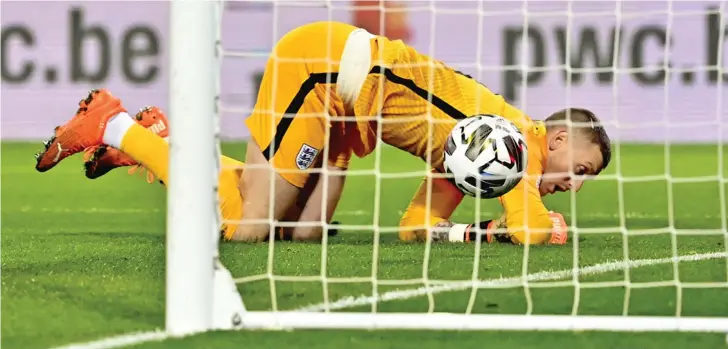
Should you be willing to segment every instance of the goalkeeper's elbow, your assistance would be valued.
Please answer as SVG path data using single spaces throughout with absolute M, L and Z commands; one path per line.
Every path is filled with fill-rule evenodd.
M 428 227 L 436 227 L 439 223 L 448 222 L 442 218 L 430 217 L 429 221 L 425 218 L 417 214 L 413 214 L 409 212 L 406 212 L 400 221 L 399 228 L 399 236 L 400 240 L 409 242 L 414 241 L 422 242 L 427 241 L 429 231 Z
M 530 223 L 528 227 L 518 227 L 512 231 L 508 231 L 511 237 L 511 241 L 515 244 L 526 245 L 526 244 L 537 245 L 547 244 L 551 238 L 553 227 L 551 219 L 547 216 L 542 219 L 537 219 Z
M 416 229 L 410 229 L 409 227 L 403 226 L 400 225 L 398 232 L 399 234 L 399 239 L 402 241 L 406 241 L 408 242 L 416 240 Z
M 409 242 L 418 240 L 418 235 L 426 235 L 425 229 L 422 229 L 422 223 L 415 222 L 415 220 L 410 218 L 406 212 L 401 219 L 399 225 L 399 237 L 401 241 L 405 241 Z

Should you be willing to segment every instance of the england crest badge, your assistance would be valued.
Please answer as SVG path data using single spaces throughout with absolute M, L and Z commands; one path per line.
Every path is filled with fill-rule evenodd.
M 319 152 L 319 150 L 310 146 L 306 144 L 303 144 L 296 157 L 296 164 L 299 169 L 304 170 L 309 168 L 314 163 L 315 159 Z

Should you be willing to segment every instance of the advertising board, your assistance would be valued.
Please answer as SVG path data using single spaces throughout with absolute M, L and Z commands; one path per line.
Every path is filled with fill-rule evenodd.
M 477 1 L 406 1 L 409 44 L 473 76 L 537 119 L 568 105 L 593 109 L 603 120 L 615 140 L 646 142 L 714 142 L 728 137 L 722 125 L 728 121 L 728 71 L 724 71 L 727 22 L 716 1 L 664 2 L 652 1 Z M 52 127 L 65 121 L 75 111 L 75 105 L 90 88 L 106 87 L 122 98 L 130 111 L 151 103 L 167 109 L 169 91 L 167 44 L 169 36 L 169 3 L 165 1 L 46 1 L 13 1 L 2 4 L 2 117 L 1 134 L 3 139 L 39 139 L 47 137 Z M 312 0 L 296 6 L 255 2 L 227 2 L 222 24 L 224 50 L 233 53 L 268 53 L 278 37 L 299 25 L 320 20 L 351 21 L 352 11 L 349 1 L 333 1 L 331 6 L 315 6 L 322 1 Z M 224 138 L 244 138 L 248 135 L 243 122 L 247 110 L 252 109 L 265 60 L 264 55 L 225 56 L 222 65 L 222 100 L 226 108 L 221 121 Z

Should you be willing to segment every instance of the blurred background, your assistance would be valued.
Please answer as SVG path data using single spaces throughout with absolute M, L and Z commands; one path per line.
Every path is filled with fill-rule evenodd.
M 566 106 L 579 106 L 593 109 L 604 120 L 615 141 L 640 142 L 714 142 L 727 138 L 728 133 L 722 126 L 728 115 L 722 104 L 728 96 L 728 72 L 723 70 L 725 58 L 726 6 L 717 1 L 433 1 L 230 1 L 225 3 L 222 25 L 223 46 L 228 53 L 268 53 L 280 35 L 304 23 L 329 19 L 348 22 L 406 42 L 427 53 L 470 74 L 538 119 Z M 168 67 L 169 7 L 169 1 L 11 1 L 2 3 L 2 139 L 9 140 L 46 138 L 52 127 L 65 121 L 75 109 L 75 104 L 90 88 L 106 87 L 122 98 L 130 110 L 150 104 L 168 108 Z M 226 55 L 220 67 L 190 67 L 223 74 L 221 99 L 226 107 L 238 110 L 221 114 L 224 139 L 246 139 L 247 131 L 242 120 L 253 105 L 265 58 L 239 58 Z

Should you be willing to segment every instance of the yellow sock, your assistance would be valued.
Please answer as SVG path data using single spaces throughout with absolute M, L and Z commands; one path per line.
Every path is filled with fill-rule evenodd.
M 168 180 L 169 152 L 169 146 L 167 142 L 147 129 L 137 124 L 133 124 L 128 130 L 123 137 L 120 150 L 129 155 L 148 169 L 157 177 L 164 182 Z M 242 173 L 242 168 L 244 163 L 226 156 L 221 156 L 221 162 L 222 166 L 221 175 L 225 174 L 226 179 L 230 179 L 238 181 Z
M 145 167 L 164 183 L 168 183 L 169 163 L 169 144 L 162 138 L 135 122 L 126 132 L 122 139 L 120 149 Z
M 165 140 L 138 124 L 134 124 L 128 130 L 122 140 L 120 149 L 145 167 L 164 183 L 168 182 L 169 164 L 169 145 Z M 223 220 L 230 222 L 223 224 L 221 233 L 226 240 L 232 239 L 238 222 L 242 216 L 242 198 L 238 188 L 239 181 L 242 174 L 243 163 L 222 155 L 221 162 L 222 168 L 220 173 L 218 190 L 222 216 Z
M 220 173 L 218 188 L 218 195 L 220 204 L 220 208 L 223 220 L 225 220 L 221 234 L 226 241 L 232 239 L 238 224 L 242 217 L 243 198 L 239 190 L 239 183 L 242 172 L 243 163 L 231 158 L 223 156 L 221 159 L 221 165 L 222 169 Z

